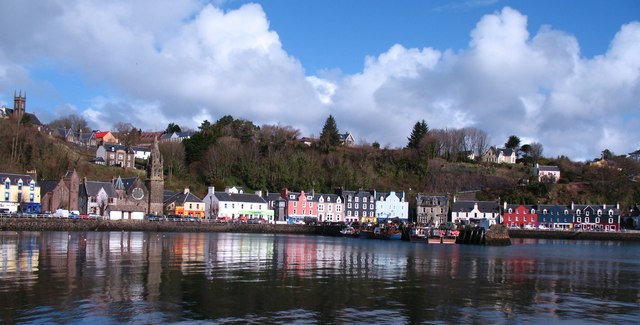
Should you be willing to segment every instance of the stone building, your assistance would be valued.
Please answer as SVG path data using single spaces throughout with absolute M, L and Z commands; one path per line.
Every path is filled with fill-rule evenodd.
M 159 148 L 157 139 L 155 139 L 151 149 L 150 159 L 148 160 L 147 169 L 147 179 L 145 180 L 145 184 L 148 190 L 148 206 L 147 213 L 155 215 L 163 215 L 164 207 L 164 187 L 163 164 L 163 160 Z

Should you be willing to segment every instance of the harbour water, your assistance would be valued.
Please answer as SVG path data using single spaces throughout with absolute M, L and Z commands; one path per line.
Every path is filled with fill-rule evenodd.
M 288 235 L 216 233 L 84 232 L 13 232 L 0 232 L 0 318 L 3 323 L 108 323 L 215 323 L 219 324 L 250 323 L 390 323 L 394 324 L 415 323 L 636 323 L 640 310 L 640 244 L 627 242 L 514 239 L 511 247 L 492 247 L 465 245 L 433 245 L 348 238 Z

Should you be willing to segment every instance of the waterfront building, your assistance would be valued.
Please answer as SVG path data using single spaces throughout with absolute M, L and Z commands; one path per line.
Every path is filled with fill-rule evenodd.
M 69 190 L 65 183 L 63 179 L 58 180 L 39 180 L 37 183 L 41 190 L 41 212 L 54 212 L 58 209 L 64 209 L 69 210 L 68 202 L 69 194 Z
M 224 192 L 216 192 L 212 185 L 203 200 L 205 205 L 205 214 L 206 218 L 221 220 L 238 220 L 243 221 L 258 220 L 270 223 L 274 223 L 274 211 L 268 208 L 267 202 L 263 198 L 260 190 L 253 194 L 246 193 L 239 187 L 227 187 Z
M 79 209 L 79 213 L 84 215 L 93 214 L 105 217 L 109 217 L 110 206 L 117 204 L 117 194 L 111 182 L 89 181 L 85 178 L 80 185 L 78 204 Z
M 598 205 L 582 205 L 571 203 L 571 210 L 574 215 L 574 227 L 584 230 L 616 231 L 620 230 L 620 209 L 619 204 L 611 205 L 606 204 Z
M 68 194 L 68 201 L 67 208 L 70 210 L 79 210 L 79 197 L 80 183 L 80 179 L 75 169 L 72 171 L 67 171 L 63 177 L 64 182 L 69 191 Z
M 447 196 L 431 195 L 419 193 L 416 198 L 417 202 L 417 223 L 424 225 L 430 225 L 436 227 L 447 223 L 448 221 L 449 201 Z
M 376 223 L 375 208 L 375 191 L 364 191 L 366 190 L 350 191 L 344 190 L 340 188 L 335 193 L 340 196 L 345 204 L 345 221 L 349 222 Z
M 148 208 L 147 197 L 149 193 L 143 181 L 139 177 L 127 178 L 122 178 L 118 176 L 112 182 L 117 198 L 114 204 L 110 205 L 109 215 L 109 219 L 114 220 L 143 220 Z
M 568 208 L 570 207 L 563 205 L 539 205 L 537 209 L 537 215 L 538 227 L 543 228 L 564 230 L 573 228 L 574 222 L 573 217 L 573 211 Z
M 532 229 L 536 228 L 538 225 L 538 216 L 535 207 L 531 205 L 527 205 L 509 204 L 505 201 L 503 207 L 503 225 L 510 227 L 515 227 L 519 228 Z
M 387 193 L 375 193 L 375 207 L 374 205 L 376 220 L 374 221 L 381 223 L 385 223 L 397 218 L 401 222 L 408 223 L 408 202 L 405 201 L 405 192 L 398 193 L 394 191 Z
M 0 212 L 9 213 L 15 213 L 19 211 L 27 213 L 40 213 L 41 209 L 41 199 L 40 188 L 33 176 L 26 174 L 0 173 L 0 179 L 2 182 L 2 189 L 0 199 Z
M 166 215 L 173 215 L 183 217 L 204 218 L 205 212 L 205 205 L 203 201 L 190 192 L 189 188 L 185 188 L 182 192 L 176 194 L 169 198 L 164 204 L 164 210 Z
M 314 193 L 308 194 L 303 191 L 299 192 L 290 192 L 287 188 L 280 190 L 281 197 L 285 200 L 287 220 L 288 223 L 300 223 L 317 221 L 318 215 L 317 205 L 314 201 Z
M 271 193 L 267 192 L 262 198 L 267 202 L 268 209 L 274 211 L 274 223 L 286 223 L 286 200 L 282 198 L 281 193 Z
M 344 221 L 344 203 L 341 197 L 335 194 L 317 194 L 314 199 L 317 203 L 318 207 L 318 222 L 340 222 Z
M 500 222 L 500 207 L 498 202 L 492 201 L 457 201 L 454 195 L 451 211 L 451 221 L 455 224 L 468 224 L 472 222 L 484 223 L 488 223 L 489 226 Z

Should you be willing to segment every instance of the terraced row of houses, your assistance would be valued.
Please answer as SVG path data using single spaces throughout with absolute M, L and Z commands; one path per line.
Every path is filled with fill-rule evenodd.
M 621 213 L 619 204 L 577 204 L 573 203 L 566 205 L 558 204 L 530 205 L 502 203 L 495 201 L 472 201 L 456 200 L 455 196 L 450 206 L 448 196 L 419 194 L 417 198 L 417 222 L 437 226 L 445 224 L 476 224 L 487 227 L 494 224 L 502 224 L 508 227 L 528 229 L 559 229 L 564 230 L 573 229 L 615 231 L 619 230 L 621 226 Z M 635 210 L 631 209 L 631 218 Z

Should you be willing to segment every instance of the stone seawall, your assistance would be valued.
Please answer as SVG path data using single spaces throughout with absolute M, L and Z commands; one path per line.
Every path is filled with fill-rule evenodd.
M 0 230 L 21 231 L 137 231 L 160 232 L 217 232 L 262 233 L 303 234 L 322 234 L 322 230 L 319 226 L 301 225 L 251 224 L 241 223 L 219 223 L 197 222 L 163 222 L 126 220 L 128 221 L 102 220 L 62 219 L 40 219 L 18 218 L 0 218 Z
M 538 230 L 530 230 L 510 229 L 508 230 L 510 238 L 528 238 L 551 239 L 585 240 L 602 240 L 625 241 L 640 241 L 640 232 L 593 232 L 571 231 Z

